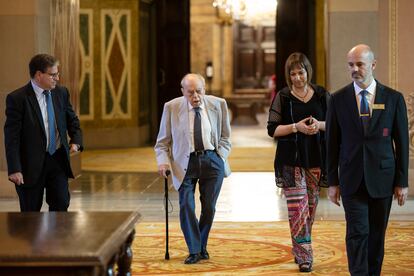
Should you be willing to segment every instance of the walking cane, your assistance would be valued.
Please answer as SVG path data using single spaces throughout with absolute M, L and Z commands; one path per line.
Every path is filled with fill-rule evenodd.
M 165 260 L 169 260 L 170 259 L 169 254 L 169 242 L 168 217 L 168 176 L 170 173 L 169 169 L 168 171 L 167 169 L 166 174 L 164 189 L 165 205 L 165 211 L 166 229 L 166 245 Z

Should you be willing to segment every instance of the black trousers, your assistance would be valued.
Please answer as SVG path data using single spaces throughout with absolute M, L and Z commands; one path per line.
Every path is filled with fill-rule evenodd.
M 348 265 L 351 275 L 365 276 L 380 275 L 384 254 L 385 235 L 392 202 L 392 196 L 384 198 L 373 198 L 369 196 L 364 180 L 355 194 L 348 196 L 342 198 L 346 220 L 346 244 L 348 260 Z
M 34 187 L 25 187 L 24 184 L 20 185 L 16 185 L 16 190 L 19 198 L 20 208 L 22 212 L 35 211 L 40 211 L 43 203 L 44 192 L 46 189 L 46 201 L 49 206 L 49 211 L 67 211 L 70 200 L 70 195 L 68 187 L 68 178 L 64 168 L 64 160 L 66 154 L 65 149 L 61 146 L 52 156 L 46 153 L 44 164 L 39 181 Z

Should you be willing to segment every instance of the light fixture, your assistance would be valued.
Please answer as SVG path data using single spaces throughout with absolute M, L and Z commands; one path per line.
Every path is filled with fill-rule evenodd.
M 217 16 L 222 23 L 227 24 L 231 24 L 234 20 L 241 21 L 246 24 L 251 25 L 274 25 L 276 14 L 277 0 L 260 0 L 260 5 L 257 0 L 214 0 L 212 4 L 216 11 Z

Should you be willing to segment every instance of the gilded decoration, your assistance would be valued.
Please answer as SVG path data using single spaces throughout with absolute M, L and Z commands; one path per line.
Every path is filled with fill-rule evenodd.
M 413 156 L 414 154 L 414 92 L 408 95 L 408 97 L 406 97 L 407 105 L 408 121 L 409 129 L 410 155 L 411 156 Z
M 131 14 L 129 10 L 119 9 L 103 9 L 101 12 L 102 42 L 101 40 L 102 53 L 102 62 L 101 67 L 102 81 L 102 115 L 103 119 L 126 118 L 131 118 L 131 46 L 130 39 L 131 33 L 130 28 Z
M 79 44 L 80 80 L 80 117 L 85 130 L 100 129 L 122 129 L 126 127 L 136 127 L 138 122 L 139 102 L 138 94 L 140 93 L 138 68 L 139 62 L 139 32 L 139 20 L 134 20 L 138 17 L 139 1 L 133 0 L 102 0 L 98 1 L 90 0 L 81 0 L 79 18 L 80 25 L 78 29 L 80 40 Z
M 388 38 L 389 44 L 389 83 L 392 88 L 398 89 L 398 68 L 397 64 L 398 58 L 398 43 L 397 45 L 398 37 L 398 30 L 397 11 L 398 9 L 397 4 L 397 0 L 390 0 L 389 3 L 389 40 Z

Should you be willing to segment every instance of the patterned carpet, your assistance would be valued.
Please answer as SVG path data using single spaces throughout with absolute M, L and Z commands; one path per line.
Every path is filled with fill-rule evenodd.
M 157 168 L 154 151 L 152 147 L 146 147 L 144 148 L 131 148 L 123 149 L 101 150 L 89 150 L 82 153 L 82 171 L 105 172 L 156 172 Z M 237 147 L 232 150 L 229 161 L 232 171 L 239 172 L 254 172 L 273 171 L 273 165 L 275 150 L 275 148 L 267 147 Z M 251 159 L 254 152 L 254 160 Z
M 218 222 L 214 224 L 209 241 L 210 260 L 203 261 L 194 265 L 184 265 L 183 260 L 188 255 L 184 240 L 177 222 L 170 224 L 170 261 L 164 260 L 165 248 L 165 225 L 161 223 L 139 223 L 137 227 L 137 234 L 133 245 L 134 257 L 132 267 L 134 275 L 281 275 L 305 275 L 299 272 L 290 252 L 291 246 L 287 220 L 278 222 L 252 222 L 244 223 Z M 345 223 L 336 221 L 317 221 L 314 226 L 313 243 L 315 255 L 314 270 L 311 275 L 348 275 L 344 241 Z M 397 276 L 414 275 L 414 265 L 411 261 L 414 255 L 414 222 L 401 222 L 390 222 L 387 234 L 386 249 L 386 254 L 383 267 L 383 275 L 393 275 Z

